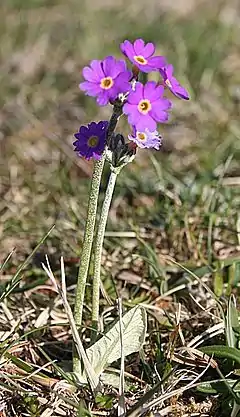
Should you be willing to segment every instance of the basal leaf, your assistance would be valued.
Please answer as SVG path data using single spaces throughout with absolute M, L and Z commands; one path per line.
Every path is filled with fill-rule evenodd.
M 121 353 L 119 321 L 117 321 L 107 333 L 93 345 L 89 348 L 86 351 L 87 356 L 95 372 L 98 376 L 111 364 L 120 358 Z M 124 356 L 127 356 L 134 352 L 139 351 L 143 344 L 145 339 L 146 329 L 146 313 L 143 307 L 137 306 L 127 312 L 122 318 L 123 332 L 122 336 L 123 338 L 123 344 Z M 85 372 L 79 378 L 81 382 L 85 382 L 86 378 Z
M 199 350 L 208 355 L 214 355 L 214 357 L 216 357 L 234 360 L 236 363 L 240 364 L 240 351 L 234 347 L 229 347 L 222 345 L 213 345 L 211 346 L 206 346 L 199 348 Z

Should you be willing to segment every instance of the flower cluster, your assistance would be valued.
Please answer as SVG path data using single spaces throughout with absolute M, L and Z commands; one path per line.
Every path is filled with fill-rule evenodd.
M 121 112 L 127 116 L 132 133 L 127 138 L 134 143 L 135 147 L 160 149 L 161 141 L 161 137 L 157 131 L 157 124 L 167 122 L 172 105 L 169 99 L 164 97 L 165 89 L 169 89 L 175 96 L 181 99 L 188 100 L 189 96 L 185 88 L 181 86 L 177 79 L 172 75 L 174 70 L 172 65 L 168 63 L 165 57 L 155 55 L 155 47 L 153 43 L 146 43 L 141 39 L 137 39 L 132 43 L 127 39 L 120 45 L 120 49 L 123 54 L 133 65 L 131 70 L 128 69 L 125 60 L 117 60 L 112 56 L 108 56 L 102 60 L 93 60 L 90 64 L 90 66 L 84 67 L 83 72 L 84 82 L 80 83 L 79 87 L 88 95 L 96 98 L 98 105 L 103 106 L 110 104 L 115 105 L 120 102 Z M 102 122 L 96 123 L 92 122 L 86 127 L 80 127 L 79 132 L 75 134 L 76 140 L 74 143 L 75 149 L 79 154 L 87 159 L 93 158 L 98 160 L 106 147 L 109 133 L 109 126 L 108 122 Z M 139 81 L 139 72 L 148 73 L 152 71 L 159 73 L 159 82 L 148 81 L 144 84 Z

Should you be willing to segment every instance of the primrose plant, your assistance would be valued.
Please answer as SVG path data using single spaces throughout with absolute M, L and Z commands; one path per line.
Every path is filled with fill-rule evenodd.
M 126 39 L 120 46 L 120 50 L 130 63 L 131 69 L 127 65 L 126 60 L 108 56 L 102 60 L 92 60 L 89 66 L 84 67 L 82 72 L 84 80 L 79 86 L 88 96 L 95 97 L 99 106 L 112 105 L 112 114 L 109 121 L 93 121 L 86 126 L 80 126 L 79 131 L 74 135 L 76 139 L 73 144 L 78 155 L 88 160 L 94 159 L 94 167 L 90 190 L 86 223 L 77 284 L 74 317 L 77 328 L 81 328 L 85 288 L 93 248 L 93 278 L 92 301 L 92 326 L 95 330 L 93 337 L 97 334 L 99 317 L 99 298 L 101 258 L 104 235 L 108 214 L 117 177 L 122 168 L 134 159 L 138 148 L 151 148 L 159 150 L 161 145 L 161 137 L 157 130 L 158 124 L 167 122 L 172 105 L 171 101 L 163 96 L 167 88 L 178 98 L 188 100 L 190 96 L 173 75 L 173 66 L 167 63 L 166 57 L 155 55 L 155 47 L 153 43 L 146 43 L 141 39 L 137 39 L 132 43 Z M 100 183 L 105 160 L 109 161 L 110 174 L 105 196 L 101 210 L 100 218 L 97 227 L 95 227 Z M 115 132 L 118 121 L 121 116 L 127 118 L 129 126 L 128 140 L 121 134 Z M 152 81 L 141 83 L 142 73 L 149 73 L 153 71 L 159 75 L 159 82 Z M 74 371 L 79 370 L 79 359 L 74 356 Z

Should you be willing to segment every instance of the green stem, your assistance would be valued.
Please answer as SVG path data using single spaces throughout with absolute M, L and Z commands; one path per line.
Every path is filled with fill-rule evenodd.
M 101 178 L 104 164 L 105 160 L 105 152 L 99 161 L 95 161 L 88 204 L 87 217 L 85 228 L 84 236 L 79 269 L 78 276 L 75 300 L 74 315 L 75 322 L 78 330 L 80 329 L 82 322 L 82 316 L 86 283 L 88 272 L 91 255 L 92 244 L 93 240 L 97 209 L 98 198 Z M 76 351 L 74 348 L 73 353 L 73 371 L 77 373 L 80 369 L 80 362 Z
M 94 266 L 93 281 L 92 304 L 92 326 L 93 330 L 92 337 L 92 342 L 96 337 L 98 327 L 99 313 L 99 296 L 101 277 L 101 266 L 102 250 L 106 226 L 111 202 L 113 194 L 118 173 L 118 171 L 112 171 L 109 180 L 103 204 L 96 237 L 94 249 Z

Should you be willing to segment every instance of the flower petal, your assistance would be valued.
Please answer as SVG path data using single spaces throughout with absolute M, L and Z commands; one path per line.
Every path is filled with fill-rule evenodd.
M 102 79 L 104 77 L 104 73 L 102 69 L 101 62 L 103 61 L 97 60 L 92 60 L 90 64 L 90 65 L 93 70 L 98 76 L 99 78 L 97 79 Z
M 104 106 L 108 104 L 109 100 L 109 95 L 104 91 L 102 94 L 98 95 L 97 99 L 97 103 L 101 106 Z
M 189 100 L 189 98 L 190 98 L 188 93 L 186 89 L 184 87 L 180 86 L 179 86 L 177 90 L 175 90 L 175 95 L 180 98 L 182 99 Z
M 138 82 L 135 85 L 135 90 L 130 92 L 127 98 L 127 102 L 131 104 L 138 104 L 139 102 L 143 97 L 143 91 L 144 87 L 142 83 Z
M 98 124 L 99 128 L 103 131 L 106 130 L 109 124 L 109 122 L 107 121 L 100 121 Z
M 151 102 L 156 100 L 159 99 L 161 90 L 159 90 L 157 89 L 157 85 L 155 81 L 148 81 L 145 85 L 144 87 L 143 96 L 146 99 L 150 100 Z
M 85 91 L 87 95 L 91 96 L 95 96 L 101 92 L 102 91 L 101 87 L 97 84 L 95 83 L 91 83 L 87 81 L 79 84 L 79 88 L 84 91 Z
M 155 51 L 155 47 L 153 43 L 147 43 L 143 49 L 143 56 L 146 58 L 148 58 L 153 55 Z
M 115 67 L 116 75 L 118 75 L 118 74 L 123 72 L 127 72 L 127 66 L 125 61 L 121 59 L 122 60 L 115 60 Z M 115 75 L 112 76 L 115 77 Z
M 143 40 L 142 39 L 139 39 L 135 40 L 135 41 L 133 45 L 134 49 L 136 55 L 142 55 L 144 48 L 145 44 Z
M 100 78 L 97 72 L 96 72 L 91 68 L 86 66 L 86 67 L 83 68 L 82 73 L 84 78 L 88 81 L 97 83 L 98 81 L 99 83 Z
M 79 130 L 79 135 L 80 133 L 83 137 L 84 135 L 88 140 L 89 136 L 89 128 L 85 126 L 81 126 Z
M 127 102 L 127 103 L 124 104 L 123 109 L 123 113 L 127 115 L 133 113 L 133 112 L 138 111 L 137 108 L 138 107 L 132 104 Z
M 148 129 L 152 131 L 156 129 L 157 125 L 154 119 L 148 114 L 144 115 L 143 117 L 142 114 L 140 118 L 135 124 L 138 131 L 143 131 L 148 128 Z
M 136 125 L 139 121 L 142 116 L 140 112 L 138 110 L 136 106 L 132 106 L 132 105 L 125 104 L 123 108 L 123 112 L 128 115 L 128 120 L 129 124 L 134 125 Z M 125 107 L 126 105 L 126 109 Z
M 157 101 L 152 103 L 152 109 L 150 111 L 150 115 L 153 110 L 155 112 L 153 113 L 158 113 L 158 111 L 167 110 L 171 108 L 172 107 L 172 103 L 167 99 L 166 98 L 162 98 Z
M 125 40 L 124 42 L 120 44 L 120 48 L 123 54 L 129 58 L 134 56 L 135 54 L 135 52 L 132 44 L 129 40 Z
M 150 115 L 158 122 L 163 122 L 167 121 L 169 116 L 167 112 L 163 110 L 163 109 L 156 106 L 157 107 L 152 108 L 150 112 Z
M 172 64 L 167 64 L 169 65 L 166 65 L 165 69 L 164 67 L 167 77 L 168 78 L 172 78 L 174 70 L 174 68 Z
M 110 76 L 113 78 L 115 78 L 119 73 L 124 71 L 126 70 L 126 66 L 125 61 L 121 60 L 117 60 L 112 56 L 107 56 L 102 62 L 102 66 L 105 76 Z
M 166 58 L 162 56 L 154 56 L 156 57 L 152 57 L 148 59 L 148 64 L 152 67 L 152 71 L 153 69 L 157 70 L 165 66 L 166 64 Z
M 173 76 L 171 80 L 172 86 L 172 88 L 169 88 L 174 95 L 181 99 L 189 100 L 189 95 L 186 89 L 183 87 L 181 85 Z
M 131 77 L 131 72 L 129 71 L 125 71 L 127 72 L 121 72 L 115 79 L 114 83 L 118 93 L 124 93 L 130 91 L 131 87 L 130 81 Z

